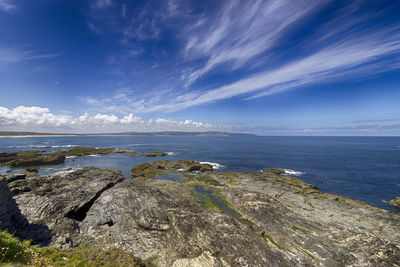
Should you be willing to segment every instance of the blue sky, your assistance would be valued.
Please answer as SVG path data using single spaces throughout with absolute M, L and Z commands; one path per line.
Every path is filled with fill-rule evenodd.
M 89 1 L 67 0 L 0 0 L 0 130 L 44 131 L 49 132 L 101 132 L 174 130 L 193 131 L 216 130 L 238 132 L 251 132 L 263 135 L 400 135 L 400 1 L 373 0 L 369 1 L 297 0 L 229 1 L 185 1 L 181 0 L 139 1 L 96 0 Z

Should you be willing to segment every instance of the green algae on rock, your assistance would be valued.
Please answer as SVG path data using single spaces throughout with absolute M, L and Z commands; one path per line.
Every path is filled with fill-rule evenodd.
M 45 165 L 61 164 L 65 162 L 65 157 L 72 157 L 92 155 L 100 154 L 123 153 L 133 153 L 132 151 L 124 149 L 104 148 L 95 148 L 79 147 L 75 147 L 71 149 L 66 151 L 58 151 L 47 153 L 44 151 L 25 151 L 10 153 L 0 153 L 0 164 L 6 165 L 12 167 L 23 167 Z
M 400 197 L 396 197 L 395 199 L 391 200 L 390 201 L 391 205 L 392 205 L 400 209 Z
M 166 156 L 169 154 L 165 152 L 148 152 L 144 155 L 147 157 L 157 157 Z
M 123 180 L 121 173 L 104 169 L 90 168 L 66 174 L 14 180 L 4 179 L 0 182 L 0 220 L 3 227 L 19 227 L 17 234 L 30 233 L 28 237 L 38 241 L 45 234 L 48 243 L 64 248 L 81 245 L 105 249 L 116 247 L 141 258 L 146 262 L 160 266 L 271 266 L 396 266 L 400 260 L 400 216 L 355 200 L 322 192 L 312 185 L 290 176 L 267 171 L 190 173 L 181 171 L 202 163 L 191 161 L 161 161 L 137 165 L 132 168 L 132 179 Z M 179 181 L 152 179 L 182 172 L 184 178 Z M 29 222 L 24 224 L 23 217 Z

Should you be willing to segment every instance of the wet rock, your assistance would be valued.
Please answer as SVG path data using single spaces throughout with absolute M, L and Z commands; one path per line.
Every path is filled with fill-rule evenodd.
M 147 152 L 145 156 L 148 157 L 157 157 L 166 156 L 169 154 L 165 152 Z
M 140 156 L 141 154 L 141 152 L 129 152 L 128 155 L 133 156 Z
M 169 171 L 178 171 L 201 172 L 212 171 L 213 169 L 212 165 L 208 164 L 203 164 L 199 162 L 191 160 L 179 160 L 175 161 L 163 160 L 159 160 L 151 163 L 145 163 L 132 167 L 131 172 L 132 178 L 153 178 L 157 175 L 162 175 Z
M 400 209 L 400 197 L 396 197 L 395 199 L 391 200 L 390 201 L 391 205 L 392 205 Z
M 106 154 L 119 153 L 123 153 L 130 152 L 130 150 L 121 149 L 107 148 L 100 148 L 80 147 L 75 147 L 71 149 L 71 150 L 63 152 L 66 156 L 84 156 L 91 155 Z
M 262 171 L 267 172 L 273 173 L 278 175 L 285 174 L 285 170 L 280 169 L 276 168 L 268 168 L 270 169 L 266 169 Z
M 45 153 L 45 151 L 24 151 L 12 153 L 0 153 L 0 164 L 6 165 L 11 167 L 30 166 L 48 165 L 59 164 L 64 163 L 66 157 L 71 157 L 93 155 L 101 154 L 122 153 L 127 153 L 132 151 L 125 149 L 103 148 L 93 148 L 79 147 L 75 147 L 67 151 L 58 151 L 51 153 Z
M 28 173 L 38 173 L 39 167 L 29 167 L 31 168 L 27 168 L 26 171 Z

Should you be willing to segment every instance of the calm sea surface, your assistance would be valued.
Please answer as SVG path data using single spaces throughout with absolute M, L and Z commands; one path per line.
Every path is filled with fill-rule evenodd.
M 107 147 L 124 148 L 141 152 L 154 151 L 177 152 L 159 159 L 177 160 L 182 159 L 189 159 L 219 164 L 217 171 L 236 171 L 259 170 L 271 167 L 296 170 L 299 178 L 307 182 L 317 185 L 321 191 L 337 194 L 360 200 L 379 207 L 395 211 L 387 201 L 400 195 L 400 137 L 268 137 L 254 136 L 232 137 L 165 137 L 125 136 L 89 137 L 45 137 L 23 138 L 0 138 L 0 152 L 7 152 L 23 150 L 42 150 L 51 151 L 70 148 L 74 146 L 91 147 Z M 137 157 L 124 154 L 109 154 L 70 158 L 66 159 L 65 165 L 41 166 L 39 174 L 46 174 L 89 166 L 120 169 L 128 179 L 130 175 L 130 170 L 133 165 L 155 160 L 155 158 Z M 1 167 L 0 171 L 3 175 L 9 168 Z M 13 169 L 13 173 L 21 172 L 21 169 Z

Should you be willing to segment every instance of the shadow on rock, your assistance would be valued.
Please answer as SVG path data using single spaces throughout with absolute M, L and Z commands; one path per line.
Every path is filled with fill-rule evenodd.
M 29 223 L 28 219 L 22 214 L 16 202 L 13 198 L 13 194 L 10 189 L 5 179 L 0 180 L 0 230 L 6 230 L 21 239 L 26 240 L 32 240 L 32 244 L 38 244 L 42 246 L 49 245 L 52 237 L 52 234 L 49 228 L 43 225 L 31 223 Z

